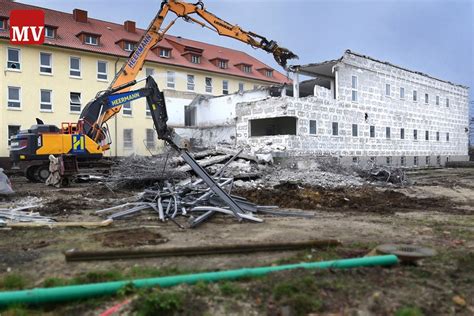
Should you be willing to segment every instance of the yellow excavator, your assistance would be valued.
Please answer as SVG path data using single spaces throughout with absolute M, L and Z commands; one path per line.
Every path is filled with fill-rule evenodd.
M 170 141 L 166 124 L 167 118 L 163 95 L 159 90 L 152 77 L 147 77 L 147 88 L 131 91 L 131 87 L 137 83 L 136 78 L 143 66 L 148 52 L 159 43 L 179 17 L 188 22 L 192 22 L 215 31 L 220 35 L 236 39 L 254 47 L 262 49 L 272 54 L 279 65 L 286 69 L 287 59 L 298 58 L 289 50 L 279 46 L 276 42 L 252 32 L 246 31 L 219 18 L 206 10 L 202 1 L 193 4 L 176 0 L 164 0 L 161 4 L 161 8 L 125 64 L 117 74 L 108 89 L 100 93 L 91 101 L 84 108 L 77 123 L 63 123 L 61 127 L 44 124 L 40 120 L 28 130 L 21 131 L 11 139 L 10 156 L 13 162 L 21 168 L 23 162 L 26 177 L 31 180 L 44 182 L 49 175 L 49 155 L 68 157 L 78 162 L 79 166 L 101 158 L 104 152 L 110 148 L 110 139 L 106 123 L 121 110 L 123 104 L 139 98 L 146 97 L 152 113 L 156 112 L 157 116 L 152 116 L 160 139 Z M 177 16 L 167 26 L 163 27 L 164 20 L 171 11 Z M 160 105 L 165 109 L 152 108 Z

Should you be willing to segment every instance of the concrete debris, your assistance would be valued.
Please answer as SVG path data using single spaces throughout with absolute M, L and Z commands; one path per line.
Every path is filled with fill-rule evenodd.
M 403 185 L 407 184 L 408 180 L 406 174 L 404 170 L 400 168 L 391 168 L 378 166 L 374 166 L 367 169 L 359 169 L 358 172 L 360 176 L 366 179 L 371 182 L 378 182 L 389 183 L 397 185 Z

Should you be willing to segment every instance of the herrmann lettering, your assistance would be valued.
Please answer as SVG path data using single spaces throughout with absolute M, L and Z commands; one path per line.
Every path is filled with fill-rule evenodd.
M 137 91 L 137 93 L 130 94 L 130 95 L 119 98 L 111 102 L 113 106 L 115 106 L 119 105 L 128 101 L 131 101 L 140 97 L 140 95 Z
M 151 36 L 148 34 L 147 34 L 131 58 L 128 64 L 129 67 L 132 68 L 134 67 L 136 63 L 144 49 L 145 46 L 149 44 L 151 40 Z

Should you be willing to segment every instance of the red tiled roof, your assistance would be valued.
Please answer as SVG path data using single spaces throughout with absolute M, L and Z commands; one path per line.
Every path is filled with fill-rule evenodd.
M 244 52 L 170 35 L 166 36 L 157 46 L 172 48 L 171 58 L 159 58 L 159 51 L 150 51 L 147 57 L 148 61 L 155 62 L 166 65 L 180 66 L 205 71 L 242 77 L 276 83 L 289 82 L 285 75 L 275 70 L 272 79 L 257 71 L 246 73 L 234 65 L 242 63 L 252 65 L 253 69 L 272 68 Z M 116 43 L 123 40 L 138 42 L 145 31 L 137 28 L 137 33 L 127 32 L 122 24 L 113 23 L 91 18 L 85 23 L 76 22 L 71 14 L 39 7 L 45 12 L 45 24 L 57 27 L 57 38 L 53 39 L 46 38 L 44 44 L 47 45 L 80 50 L 123 57 L 128 57 L 131 53 L 125 51 Z M 187 58 L 179 53 L 176 44 L 198 48 L 203 50 L 200 64 L 191 63 Z M 7 0 L 0 0 L 0 16 L 9 16 L 11 10 L 20 9 L 39 9 L 37 7 Z M 76 35 L 82 32 L 93 34 L 101 34 L 100 45 L 96 46 L 83 44 Z M 230 62 L 227 69 L 221 69 L 209 61 L 216 58 L 226 59 Z M 0 38 L 9 38 L 9 30 L 0 32 Z

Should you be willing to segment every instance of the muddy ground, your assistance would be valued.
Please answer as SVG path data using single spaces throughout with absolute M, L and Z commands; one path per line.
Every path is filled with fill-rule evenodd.
M 76 228 L 37 228 L 0 230 L 0 290 L 6 290 L 81 283 L 216 270 L 363 256 L 377 245 L 387 243 L 405 243 L 433 247 L 439 255 L 423 261 L 419 266 L 404 265 L 388 268 L 368 268 L 345 271 L 297 271 L 278 273 L 262 278 L 208 285 L 180 286 L 172 289 L 148 291 L 132 291 L 116 296 L 71 303 L 36 307 L 16 306 L 3 311 L 0 315 L 41 314 L 95 315 L 130 297 L 133 302 L 125 306 L 122 314 L 249 315 L 302 315 L 311 313 L 323 315 L 474 315 L 474 169 L 417 170 L 408 174 L 412 184 L 404 187 L 367 186 L 334 190 L 283 185 L 271 190 L 241 190 L 236 193 L 262 205 L 278 205 L 284 209 L 314 211 L 314 219 L 288 218 L 263 215 L 264 224 L 240 223 L 229 217 L 217 217 L 195 229 L 182 230 L 171 222 L 161 223 L 153 213 L 114 222 L 111 226 L 92 229 Z M 28 182 L 22 178 L 12 178 L 16 196 L 1 201 L 1 207 L 31 202 L 44 204 L 40 214 L 52 216 L 59 221 L 101 221 L 101 217 L 94 214 L 95 210 L 124 203 L 137 197 L 134 190 L 111 191 L 101 184 L 75 184 L 71 187 L 58 189 Z M 327 238 L 341 240 L 342 246 L 308 251 L 189 257 L 66 263 L 63 252 L 73 248 L 86 250 L 103 249 L 151 249 L 163 247 L 285 241 L 302 241 Z

